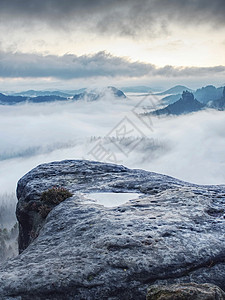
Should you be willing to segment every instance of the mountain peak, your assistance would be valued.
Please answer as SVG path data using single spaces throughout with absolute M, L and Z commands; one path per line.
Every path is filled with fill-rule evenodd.
M 169 105 L 162 109 L 157 110 L 152 113 L 155 115 L 179 115 L 194 112 L 201 110 L 205 105 L 196 100 L 193 94 L 193 93 L 190 92 L 186 90 L 185 92 L 184 90 L 180 99 L 174 103 Z
M 82 93 L 81 93 L 74 95 L 73 99 L 76 100 L 80 100 L 95 101 L 103 98 L 107 95 L 110 95 L 116 98 L 126 99 L 126 95 L 120 90 L 112 86 L 108 86 L 102 89 L 97 89 L 86 91 L 85 91 Z

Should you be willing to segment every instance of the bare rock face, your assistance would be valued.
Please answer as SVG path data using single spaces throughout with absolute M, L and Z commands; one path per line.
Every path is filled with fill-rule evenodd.
M 87 300 L 104 299 L 136 299 L 145 300 L 148 286 L 156 284 L 163 285 L 194 282 L 200 284 L 208 282 L 225 290 L 225 186 L 201 186 L 188 183 L 166 176 L 140 170 L 131 170 L 121 166 L 80 160 L 82 161 L 64 161 L 40 165 L 20 179 L 17 191 L 18 199 L 17 214 L 20 225 L 20 255 L 0 266 L 0 299 L 38 299 L 42 300 L 51 299 L 83 299 Z M 72 196 L 51 210 L 46 219 L 40 213 L 39 208 L 41 193 L 54 186 L 61 186 L 72 192 Z M 140 193 L 139 197 L 115 207 L 106 207 L 87 200 L 83 194 L 93 192 L 115 192 L 115 202 L 119 193 Z
M 211 284 L 202 284 L 190 283 L 188 284 L 177 284 L 166 286 L 152 286 L 148 291 L 147 298 L 145 299 L 150 300 L 224 300 L 225 298 L 225 294 L 223 290 L 216 286 Z

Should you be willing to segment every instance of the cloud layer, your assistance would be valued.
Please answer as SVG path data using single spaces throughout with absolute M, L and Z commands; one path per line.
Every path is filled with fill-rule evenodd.
M 225 26 L 225 4 L 224 0 L 188 0 L 184 1 L 176 0 L 143 0 L 139 2 L 135 0 L 110 0 L 106 1 L 100 0 L 84 0 L 80 1 L 68 0 L 48 0 L 42 1 L 30 0 L 10 1 L 2 0 L 0 4 L 0 13 L 2 22 L 7 22 L 15 20 L 21 22 L 29 22 L 30 24 L 43 23 L 47 24 L 53 27 L 69 28 L 72 30 L 77 30 L 74 25 L 85 28 L 90 28 L 99 32 L 114 33 L 127 36 L 137 36 L 141 33 L 145 33 L 148 35 L 159 35 L 167 32 L 169 27 L 169 23 L 184 24 L 187 26 L 206 25 L 221 27 Z
M 132 97 L 130 101 L 120 101 L 106 98 L 101 101 L 93 102 L 30 104 L 15 106 L 0 106 L 0 128 L 4 128 L 0 133 L 1 146 L 0 151 L 0 194 L 14 191 L 19 178 L 32 168 L 41 163 L 58 160 L 69 159 L 87 159 L 96 160 L 96 155 L 93 155 L 93 149 L 99 140 L 90 141 L 90 137 L 104 137 L 113 131 L 112 137 L 120 127 L 121 122 L 126 116 L 131 122 L 132 127 L 128 127 L 126 139 L 119 149 L 115 144 L 109 144 L 107 140 L 102 140 L 102 145 L 116 154 L 118 162 L 132 168 L 142 168 L 174 176 L 181 179 L 198 183 L 210 184 L 215 183 L 222 184 L 225 180 L 224 168 L 225 164 L 224 150 L 225 146 L 225 125 L 224 112 L 214 111 L 205 111 L 179 117 L 161 118 L 154 117 L 151 121 L 151 129 L 131 111 L 142 99 L 138 96 L 136 100 Z M 147 138 L 143 139 L 137 139 L 142 132 Z M 133 141 L 138 143 L 135 148 L 129 143 Z M 126 151 L 132 149 L 127 156 Z
M 49 77 L 67 80 L 68 79 L 99 77 L 137 77 L 152 76 L 171 77 L 179 77 L 221 75 L 221 76 L 225 74 L 225 66 L 208 67 L 203 68 L 193 67 L 180 67 L 176 68 L 171 66 L 166 66 L 162 68 L 158 68 L 153 64 L 138 62 L 132 62 L 123 57 L 117 57 L 104 52 L 100 52 L 93 55 L 88 55 L 78 56 L 71 54 L 67 54 L 62 56 L 50 55 L 45 56 L 43 55 L 34 54 L 12 53 L 0 52 L 0 78 L 47 78 Z

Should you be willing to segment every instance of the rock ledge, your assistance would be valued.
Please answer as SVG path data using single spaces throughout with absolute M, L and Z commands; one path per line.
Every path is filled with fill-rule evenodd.
M 20 245 L 22 253 L 17 257 L 5 263 L 0 269 L 0 299 L 75 299 L 125 299 L 145 299 L 148 286 L 155 284 L 167 284 L 195 282 L 199 284 L 209 282 L 225 290 L 225 241 L 224 237 L 225 227 L 224 211 L 225 207 L 225 186 L 201 186 L 188 183 L 166 176 L 140 170 L 131 170 L 121 166 L 95 162 L 70 160 L 41 165 L 29 172 L 19 181 L 17 190 L 18 200 L 17 214 L 20 224 Z M 41 193 L 54 186 L 61 186 L 73 193 L 73 197 L 69 198 L 54 208 L 44 221 L 38 217 L 38 211 L 26 209 L 30 202 L 38 204 Z M 141 193 L 141 196 L 118 207 L 109 208 L 93 203 L 86 203 L 82 193 L 91 192 L 128 192 Z

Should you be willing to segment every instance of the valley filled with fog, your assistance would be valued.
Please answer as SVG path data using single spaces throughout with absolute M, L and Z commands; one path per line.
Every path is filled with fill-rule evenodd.
M 119 99 L 108 95 L 98 101 L 75 101 L 44 103 L 27 103 L 9 106 L 5 105 L 0 106 L 0 139 L 1 143 L 0 152 L 0 203 L 1 209 L 0 222 L 1 228 L 8 227 L 8 241 L 15 242 L 16 221 L 15 214 L 16 197 L 15 193 L 17 181 L 27 172 L 39 164 L 58 160 L 73 159 L 80 159 L 97 160 L 122 164 L 130 168 L 139 168 L 168 175 L 197 184 L 224 184 L 225 180 L 224 168 L 225 164 L 224 150 L 225 146 L 225 123 L 224 112 L 208 109 L 190 114 L 178 116 L 144 116 L 145 111 L 160 107 L 160 100 L 162 96 L 135 94 L 127 94 L 128 99 Z M 9 250 L 12 245 L 5 245 Z

